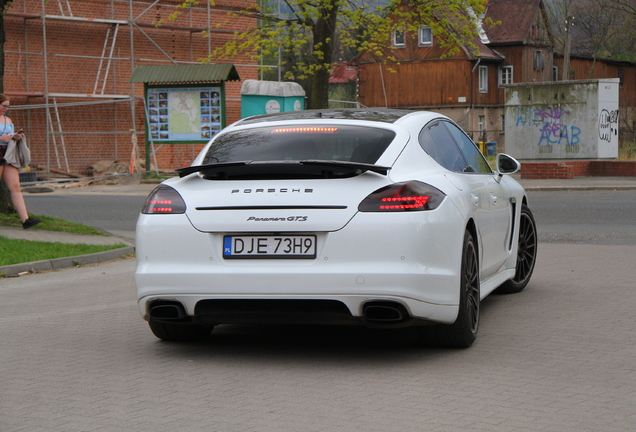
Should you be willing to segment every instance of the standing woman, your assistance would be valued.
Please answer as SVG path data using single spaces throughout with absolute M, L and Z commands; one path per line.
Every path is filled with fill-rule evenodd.
M 0 93 L 0 176 L 6 183 L 10 191 L 13 204 L 18 213 L 21 220 L 23 228 L 27 229 L 41 222 L 41 220 L 29 218 L 25 203 L 21 191 L 19 173 L 18 169 L 8 163 L 4 158 L 7 148 L 9 142 L 13 139 L 17 141 L 23 138 L 22 134 L 14 134 L 14 126 L 11 120 L 6 114 L 10 106 L 10 99 L 5 95 Z

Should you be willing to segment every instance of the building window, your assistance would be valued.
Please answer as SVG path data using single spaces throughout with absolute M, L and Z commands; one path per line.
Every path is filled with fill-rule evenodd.
M 541 50 L 535 50 L 534 53 L 534 69 L 540 71 L 544 69 L 544 52 Z
M 404 47 L 405 45 L 405 34 L 404 30 L 395 30 L 393 33 L 393 45 L 397 47 Z
M 500 117 L 501 123 L 501 130 L 503 134 L 505 131 L 505 115 L 501 115 L 501 119 Z
M 558 67 L 554 66 L 553 67 L 553 81 L 559 81 L 559 71 Z
M 501 86 L 514 83 L 513 82 L 513 68 L 514 67 L 510 66 L 499 67 L 499 86 Z
M 625 70 L 623 69 L 619 69 L 618 72 L 619 83 L 619 87 L 623 87 L 624 85 L 624 80 Z
M 482 93 L 487 93 L 488 91 L 488 67 L 486 66 L 480 66 L 479 69 L 479 92 Z
M 483 140 L 485 135 L 485 116 L 478 116 L 478 139 Z
M 432 29 L 429 27 L 420 27 L 419 30 L 419 46 L 432 46 L 433 44 L 433 40 Z

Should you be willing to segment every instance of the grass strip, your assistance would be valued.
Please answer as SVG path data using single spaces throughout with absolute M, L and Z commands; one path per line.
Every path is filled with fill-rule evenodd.
M 104 234 L 96 229 L 85 225 L 67 221 L 62 219 L 41 215 L 31 215 L 30 213 L 29 217 L 42 219 L 41 223 L 29 229 L 32 230 L 42 230 L 63 232 L 103 236 Z M 0 226 L 18 227 L 22 228 L 21 220 L 17 214 L 8 214 L 0 213 Z
M 0 266 L 30 262 L 88 254 L 126 247 L 127 245 L 123 243 L 112 245 L 67 244 L 60 242 L 52 242 L 32 241 L 12 239 L 0 236 Z

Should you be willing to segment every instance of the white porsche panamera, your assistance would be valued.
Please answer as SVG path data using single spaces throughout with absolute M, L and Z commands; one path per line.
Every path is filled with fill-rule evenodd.
M 165 181 L 150 193 L 136 227 L 137 270 L 135 275 L 140 313 L 157 337 L 170 341 L 206 339 L 215 325 L 236 323 L 345 324 L 391 327 L 416 326 L 424 342 L 447 347 L 467 347 L 473 344 L 479 328 L 480 300 L 495 290 L 505 293 L 520 292 L 532 276 L 537 252 L 536 226 L 523 188 L 509 175 L 519 170 L 519 162 L 504 154 L 497 155 L 497 168 L 494 172 L 470 138 L 450 119 L 434 112 L 360 109 L 291 112 L 246 118 L 226 128 L 207 144 L 190 166 L 179 170 L 179 176 Z

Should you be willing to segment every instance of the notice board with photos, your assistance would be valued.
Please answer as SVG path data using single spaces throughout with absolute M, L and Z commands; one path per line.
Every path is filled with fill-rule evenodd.
M 147 109 L 147 123 L 146 128 L 147 140 L 157 144 L 186 143 L 206 143 L 225 127 L 225 98 L 223 82 L 212 85 L 208 84 L 203 86 L 183 85 L 150 85 L 146 86 L 145 100 Z

